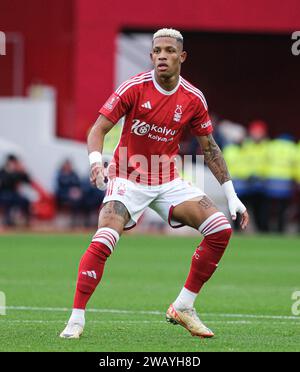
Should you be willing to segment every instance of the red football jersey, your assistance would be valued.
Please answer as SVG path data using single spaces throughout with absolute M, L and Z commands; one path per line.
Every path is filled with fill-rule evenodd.
M 174 160 L 178 152 L 179 144 L 184 128 L 188 125 L 193 135 L 199 136 L 206 135 L 212 132 L 212 124 L 207 109 L 207 104 L 203 93 L 180 76 L 177 86 L 171 91 L 164 90 L 156 81 L 153 70 L 148 72 L 139 74 L 124 82 L 111 96 L 99 111 L 113 123 L 117 123 L 121 117 L 125 116 L 123 128 L 120 140 L 111 163 L 109 173 L 121 177 L 145 184 L 156 185 L 171 181 L 178 176 Z

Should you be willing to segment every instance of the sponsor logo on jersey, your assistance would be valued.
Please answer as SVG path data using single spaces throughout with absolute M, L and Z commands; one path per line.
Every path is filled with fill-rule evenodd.
M 150 124 L 148 124 L 137 119 L 134 119 L 133 122 L 133 124 L 131 128 L 131 133 L 133 133 L 140 136 L 146 135 L 150 130 Z
M 145 122 L 141 122 L 141 121 L 137 119 L 133 119 L 133 124 L 131 128 L 131 133 L 141 136 L 148 134 L 148 137 L 155 140 L 162 141 L 166 142 L 172 140 L 165 137 L 161 137 L 160 135 L 168 136 L 173 136 L 176 134 L 177 130 L 168 129 L 166 126 L 162 127 L 155 124 L 149 124 Z
M 150 101 L 148 101 L 144 103 L 141 105 L 141 107 L 149 109 L 153 109 L 152 108 Z
M 180 122 L 183 112 L 182 111 L 182 105 L 177 105 L 176 109 L 175 110 L 173 120 L 177 122 Z
M 120 98 L 115 93 L 114 92 L 106 102 L 104 105 L 104 108 L 110 111 L 112 111 L 114 109 L 118 102 Z
M 201 128 L 205 129 L 206 128 L 210 126 L 211 124 L 211 120 L 210 120 L 205 123 L 201 124 Z

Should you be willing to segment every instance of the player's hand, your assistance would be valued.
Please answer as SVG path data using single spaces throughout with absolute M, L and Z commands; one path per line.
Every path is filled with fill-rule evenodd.
M 237 196 L 232 198 L 231 197 L 228 201 L 228 204 L 229 210 L 233 221 L 234 220 L 235 221 L 237 217 L 237 213 L 241 214 L 241 222 L 240 224 L 242 229 L 245 229 L 248 224 L 249 220 L 249 216 L 245 206 L 239 199 Z
M 229 209 L 232 219 L 233 220 L 235 221 L 237 217 L 237 213 L 241 214 L 241 222 L 240 224 L 242 229 L 245 229 L 249 221 L 249 216 L 245 206 L 240 200 L 237 195 L 234 188 L 233 183 L 230 179 L 221 185 L 228 201 L 228 205 Z
M 104 169 L 102 163 L 92 163 L 90 170 L 90 180 L 91 184 L 95 186 L 99 189 L 101 190 L 105 190 L 106 186 L 105 180 Z

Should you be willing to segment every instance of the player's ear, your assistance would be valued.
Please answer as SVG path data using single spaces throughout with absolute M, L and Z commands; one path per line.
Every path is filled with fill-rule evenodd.
M 153 60 L 153 54 L 154 53 L 150 52 L 150 58 L 152 62 Z
M 186 59 L 187 57 L 187 52 L 186 51 L 182 51 L 180 55 L 180 60 L 182 64 Z

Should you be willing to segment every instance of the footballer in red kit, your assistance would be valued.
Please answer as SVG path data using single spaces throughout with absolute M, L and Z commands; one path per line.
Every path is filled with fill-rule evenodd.
M 63 338 L 79 338 L 85 328 L 85 309 L 90 298 L 101 280 L 107 259 L 113 252 L 123 231 L 134 226 L 147 207 L 151 208 L 173 227 L 190 226 L 202 234 L 203 238 L 192 257 L 190 269 L 185 283 L 178 296 L 170 305 L 166 313 L 166 320 L 172 324 L 179 324 L 185 328 L 194 336 L 205 338 L 213 337 L 214 333 L 201 321 L 194 307 L 194 303 L 203 286 L 214 273 L 228 245 L 232 230 L 228 220 L 203 191 L 180 178 L 176 165 L 176 157 L 183 131 L 187 126 L 197 139 L 203 151 L 205 162 L 220 184 L 220 188 L 225 194 L 232 219 L 236 219 L 237 213 L 241 214 L 241 228 L 246 228 L 249 218 L 246 208 L 241 202 L 236 194 L 222 154 L 212 135 L 213 130 L 204 94 L 180 75 L 181 67 L 187 56 L 183 48 L 183 38 L 180 32 L 174 29 L 163 28 L 159 30 L 153 35 L 152 48 L 150 55 L 154 69 L 137 75 L 124 82 L 108 99 L 100 110 L 100 115 L 90 131 L 87 141 L 91 171 L 90 177 L 91 183 L 101 189 L 106 188 L 106 194 L 99 217 L 98 228 L 80 262 L 72 312 L 67 325 L 59 336 Z M 106 135 L 123 116 L 124 122 L 121 137 L 109 167 L 107 186 L 101 156 Z
M 131 156 L 142 153 L 147 159 L 147 164 L 151 165 L 151 155 L 166 155 L 165 162 L 170 162 L 177 156 L 181 136 L 186 126 L 190 127 L 191 133 L 197 136 L 207 135 L 212 132 L 212 125 L 208 114 L 206 102 L 203 93 L 180 76 L 177 84 L 172 91 L 166 91 L 156 82 L 153 70 L 138 75 L 123 83 L 99 111 L 113 123 L 117 123 L 122 116 L 126 115 L 120 142 L 115 152 L 113 163 L 117 166 L 116 174 L 120 175 L 119 148 L 127 148 L 127 164 Z M 140 178 L 141 183 L 157 184 L 164 183 L 178 177 L 175 167 L 171 165 L 171 172 L 167 172 L 169 163 L 161 167 L 166 170 L 165 174 L 161 169 L 160 174 L 155 174 L 149 165 L 148 170 L 139 169 L 139 173 L 143 173 L 144 177 Z M 135 169 L 132 165 L 122 177 L 129 178 L 131 172 Z

